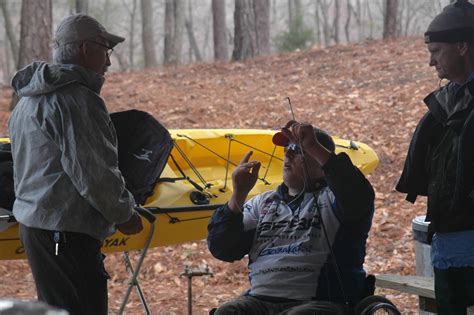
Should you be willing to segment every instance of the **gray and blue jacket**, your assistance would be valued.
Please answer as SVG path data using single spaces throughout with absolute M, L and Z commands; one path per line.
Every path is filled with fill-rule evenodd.
M 126 222 L 133 213 L 134 198 L 126 188 L 117 161 L 117 141 L 115 131 L 103 100 L 99 95 L 104 79 L 94 72 L 77 65 L 53 65 L 42 62 L 36 62 L 20 70 L 13 79 L 12 87 L 21 98 L 11 115 L 8 127 L 14 163 L 14 178 L 16 199 L 13 208 L 14 217 L 21 223 L 29 227 L 55 231 L 80 232 L 100 240 L 114 233 L 116 224 Z

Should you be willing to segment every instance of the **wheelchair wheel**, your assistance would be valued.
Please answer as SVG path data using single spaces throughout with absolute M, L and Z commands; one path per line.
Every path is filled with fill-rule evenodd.
M 400 311 L 396 307 L 391 301 L 381 296 L 373 295 L 365 298 L 360 301 L 356 306 L 354 310 L 354 315 L 384 315 L 382 314 L 391 315 L 401 315 Z

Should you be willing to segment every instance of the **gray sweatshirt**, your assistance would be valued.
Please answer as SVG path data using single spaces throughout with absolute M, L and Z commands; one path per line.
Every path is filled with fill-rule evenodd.
M 77 65 L 64 65 L 35 62 L 19 71 L 12 80 L 12 87 L 21 98 L 11 115 L 8 126 L 14 164 L 14 178 L 16 198 L 13 210 L 16 219 L 25 226 L 55 231 L 64 231 L 84 233 L 101 240 L 115 232 L 115 225 L 127 221 L 132 215 L 134 200 L 132 195 L 125 187 L 124 180 L 118 167 L 117 142 L 116 134 L 105 105 L 99 94 L 104 81 L 103 77 L 90 70 Z

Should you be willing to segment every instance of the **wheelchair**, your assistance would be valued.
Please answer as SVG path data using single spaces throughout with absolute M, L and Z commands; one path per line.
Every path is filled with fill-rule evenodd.
M 382 296 L 374 295 L 375 291 L 375 276 L 371 275 L 368 275 L 365 280 L 365 297 L 361 300 L 353 307 L 347 307 L 345 311 L 344 310 L 344 315 L 401 315 L 400 311 L 397 308 L 390 300 Z M 210 315 L 214 314 L 217 309 L 213 308 L 209 313 Z
M 384 314 L 391 315 L 400 315 L 400 312 L 392 302 L 384 297 L 376 295 L 372 295 L 366 297 L 359 302 L 355 307 L 351 314 L 356 315 L 380 315 Z
M 376 279 L 374 275 L 368 275 L 365 279 L 365 297 L 357 303 L 353 309 L 349 314 L 358 315 L 380 315 L 384 314 L 391 315 L 400 315 L 401 313 L 397 308 L 391 301 L 386 298 L 381 296 L 375 295 L 375 281 Z

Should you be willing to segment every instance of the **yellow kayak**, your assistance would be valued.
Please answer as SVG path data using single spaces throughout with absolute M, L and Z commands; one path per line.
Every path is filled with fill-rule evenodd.
M 282 173 L 283 148 L 273 145 L 272 136 L 276 131 L 244 129 L 182 129 L 170 131 L 174 144 L 171 154 L 157 184 L 155 185 L 153 193 L 142 205 L 156 216 L 155 230 L 150 247 L 165 246 L 204 239 L 207 234 L 207 223 L 214 210 L 228 201 L 232 193 L 231 173 L 235 167 L 249 150 L 253 151 L 252 159 L 260 161 L 262 165 L 257 183 L 248 198 L 275 188 L 281 183 Z M 377 167 L 379 160 L 375 152 L 365 144 L 333 137 L 336 145 L 336 153 L 346 152 L 354 163 L 366 176 Z M 136 235 L 128 236 L 117 232 L 103 242 L 103 252 L 129 251 L 143 248 L 146 239 L 149 234 L 150 225 L 145 223 L 144 231 Z M 0 232 L 0 260 L 26 258 L 23 248 L 18 236 L 17 223 Z M 1 143 L 9 140 L 0 138 Z

